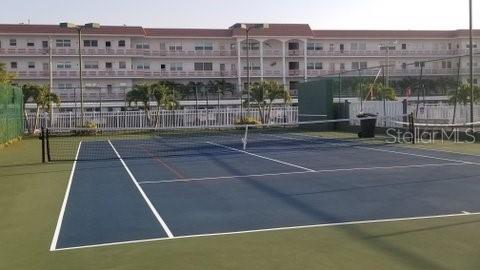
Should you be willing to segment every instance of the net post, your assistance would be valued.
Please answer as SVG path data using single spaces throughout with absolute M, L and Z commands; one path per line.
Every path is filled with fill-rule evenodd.
M 41 147 L 42 163 L 46 163 L 45 153 L 46 143 L 45 129 L 42 125 L 41 129 L 41 133 L 39 139 L 40 141 L 41 139 Z
M 49 141 L 50 134 L 50 130 L 47 128 L 45 132 L 46 149 L 47 157 L 48 162 L 51 162 L 50 144 Z
M 412 135 L 412 138 L 411 143 L 414 144 L 416 143 L 416 131 L 414 117 L 414 112 L 410 113 L 408 119 L 409 117 L 409 128 Z

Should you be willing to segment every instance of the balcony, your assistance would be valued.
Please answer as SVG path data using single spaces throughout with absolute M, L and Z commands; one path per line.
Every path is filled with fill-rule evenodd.
M 203 57 L 201 58 L 216 57 L 237 57 L 237 51 L 233 50 L 208 51 L 168 51 L 164 50 L 160 51 L 156 50 L 143 50 L 143 55 L 147 57 L 175 57 L 182 58 L 180 57 L 190 58 Z
M 319 57 L 340 57 L 344 56 L 351 57 L 386 57 L 386 51 L 342 51 L 314 51 L 310 50 L 306 52 L 308 56 Z M 463 54 L 462 50 L 454 50 L 432 51 L 424 51 L 402 50 L 393 50 L 389 52 L 389 56 L 394 57 L 424 57 L 447 56 L 454 56 L 459 54 Z
M 302 50 L 288 50 L 288 52 L 287 56 L 292 57 L 303 57 L 304 55 L 304 51 Z
M 143 71 L 131 70 L 119 70 L 115 71 L 111 70 L 89 70 L 81 72 L 85 78 L 143 78 Z M 18 71 L 16 72 L 8 71 L 16 75 L 16 78 L 21 79 L 46 79 L 50 77 L 49 71 Z M 52 71 L 53 78 L 60 79 L 75 79 L 79 77 L 79 71 Z
M 148 79 L 149 78 L 160 78 L 165 79 L 186 78 L 184 79 L 193 78 L 229 78 L 236 77 L 237 73 L 234 71 L 144 71 L 143 74 L 144 78 Z
M 301 77 L 305 75 L 303 74 L 305 74 L 303 70 L 288 70 L 288 76 L 293 77 Z

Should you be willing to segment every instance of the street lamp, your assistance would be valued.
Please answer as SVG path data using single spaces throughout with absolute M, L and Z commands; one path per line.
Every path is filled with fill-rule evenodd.
M 382 44 L 379 45 L 380 50 L 386 50 L 386 71 L 385 86 L 388 87 L 389 87 L 390 68 L 390 50 L 395 50 L 396 47 L 394 46 L 398 44 L 398 41 L 394 41 L 396 42 L 390 42 Z
M 82 35 L 82 31 L 85 29 L 96 29 L 100 28 L 100 24 L 96 23 L 90 23 L 83 25 L 77 25 L 73 23 L 66 22 L 64 23 L 60 23 L 60 27 L 69 29 L 73 29 L 77 30 L 78 38 L 78 46 L 79 68 L 79 80 L 80 86 L 79 84 L 80 94 L 80 102 L 81 120 L 82 128 L 85 124 L 84 119 L 84 105 L 83 86 L 82 61 L 82 51 L 81 47 Z
M 249 55 L 250 49 L 250 45 L 249 34 L 252 29 L 267 29 L 269 28 L 269 24 L 249 24 L 251 25 L 246 24 L 242 24 L 241 23 L 240 28 L 245 30 L 246 47 L 247 47 L 246 51 L 247 71 L 247 96 L 248 110 L 248 114 L 250 114 L 250 86 L 251 82 L 250 73 L 250 59 Z

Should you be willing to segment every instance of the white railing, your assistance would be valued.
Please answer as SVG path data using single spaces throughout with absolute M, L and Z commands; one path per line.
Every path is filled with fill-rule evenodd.
M 215 108 L 211 109 L 190 109 L 167 111 L 169 110 L 149 111 L 148 114 L 143 111 L 111 112 L 84 112 L 84 122 L 88 124 L 93 124 L 99 128 L 135 128 L 158 127 L 174 127 L 233 126 L 242 118 L 241 115 L 245 117 L 249 116 L 261 122 L 260 114 L 258 109 L 251 108 L 249 112 L 247 108 Z M 47 113 L 42 113 L 37 120 L 35 113 L 27 113 L 26 129 L 31 131 L 35 128 L 43 127 L 58 128 L 72 128 L 81 126 L 81 115 L 79 110 L 77 113 L 73 112 L 54 113 L 51 118 Z M 289 106 L 273 107 L 270 116 L 270 123 L 294 123 L 298 121 L 298 108 Z

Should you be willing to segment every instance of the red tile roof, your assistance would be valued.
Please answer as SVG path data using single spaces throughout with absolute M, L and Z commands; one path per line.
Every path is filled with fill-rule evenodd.
M 313 36 L 313 32 L 308 24 L 269 24 L 267 29 L 252 29 L 249 34 L 252 36 L 281 37 L 283 36 L 288 37 L 309 37 Z M 236 24 L 231 27 L 233 34 L 233 36 L 245 36 L 245 29 L 240 28 L 240 24 Z
M 180 29 L 171 29 L 149 28 L 144 28 L 146 36 L 157 37 L 209 37 L 216 38 L 214 37 L 221 38 L 232 38 L 232 31 L 227 29 L 184 29 L 186 28 Z
M 354 38 L 358 39 L 379 38 L 445 38 L 468 37 L 468 30 L 439 31 L 409 30 L 401 30 L 397 31 L 393 30 L 312 30 L 308 24 L 269 24 L 268 29 L 252 29 L 249 34 L 254 37 L 295 37 L 338 38 Z M 245 30 L 241 29 L 240 24 L 236 24 L 228 29 L 187 29 L 145 28 L 138 26 L 107 26 L 101 25 L 100 29 L 85 29 L 83 33 L 93 35 L 143 36 L 154 37 L 176 37 L 183 38 L 187 37 L 210 38 L 222 38 L 243 37 L 245 34 Z M 58 25 L 9 24 L 0 24 L 0 34 L 76 34 L 74 29 L 63 28 Z M 480 30 L 475 30 L 473 34 L 477 37 L 480 36 Z
M 13 34 L 74 34 L 77 32 L 73 29 L 62 28 L 58 25 L 43 25 L 21 24 L 0 24 L 0 33 Z M 102 26 L 97 29 L 84 29 L 83 33 L 87 34 L 110 35 L 118 35 L 139 36 L 143 36 L 145 35 L 144 31 L 142 27 L 132 26 Z
M 351 30 L 314 30 L 313 32 L 315 37 L 320 38 L 387 38 L 452 38 L 456 38 L 454 37 L 469 35 L 467 30 L 439 31 L 417 30 Z M 480 30 L 475 30 L 476 35 L 480 34 Z

